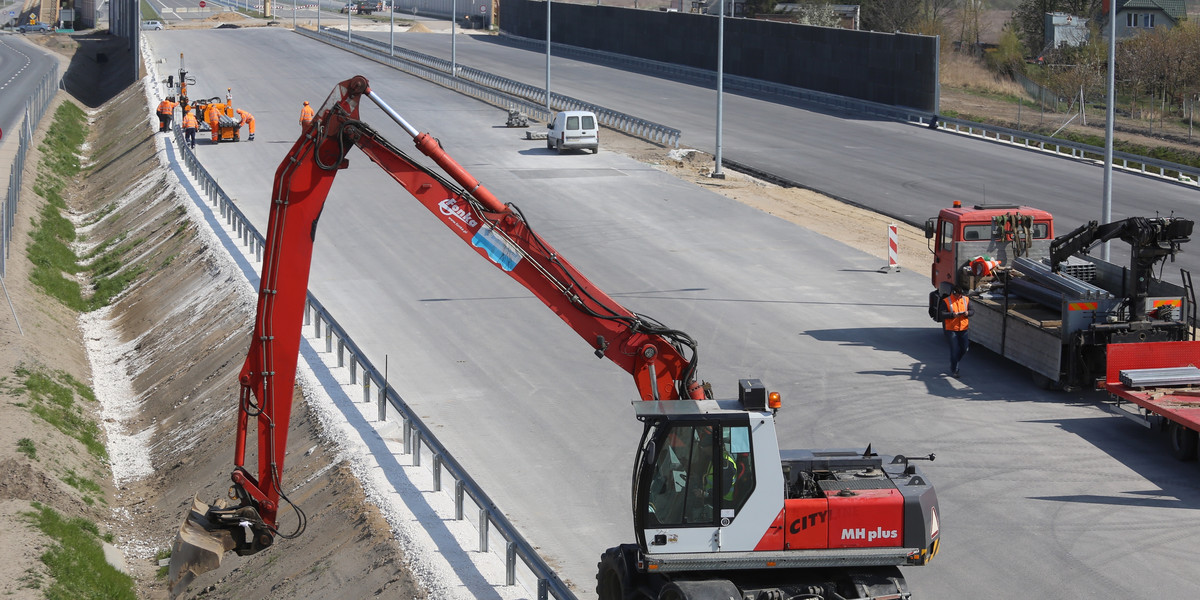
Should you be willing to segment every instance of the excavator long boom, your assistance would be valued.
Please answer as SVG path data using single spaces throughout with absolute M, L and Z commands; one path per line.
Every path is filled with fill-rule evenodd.
M 273 544 L 274 536 L 293 537 L 303 531 L 304 513 L 295 507 L 301 523 L 292 534 L 282 534 L 276 528 L 280 501 L 290 503 L 282 491 L 281 482 L 311 261 L 317 225 L 336 174 L 348 165 L 346 154 L 354 145 L 395 179 L 404 189 L 480 255 L 527 288 L 591 345 L 597 357 L 606 357 L 633 375 L 641 400 L 703 399 L 707 391 L 696 381 L 696 344 L 688 335 L 626 309 L 594 285 L 532 229 L 516 205 L 503 203 L 444 151 L 437 139 L 414 128 L 370 90 L 367 79 L 359 75 L 338 84 L 278 168 L 274 178 L 256 320 L 248 354 L 240 376 L 241 389 L 231 493 L 238 506 L 208 505 L 196 499 L 173 547 L 169 576 L 173 593 L 181 592 L 194 576 L 217 567 L 224 553 L 253 554 Z M 417 149 L 432 160 L 446 175 L 419 164 L 359 119 L 360 104 L 364 97 L 372 100 L 411 136 Z M 245 468 L 251 417 L 257 422 L 257 474 Z

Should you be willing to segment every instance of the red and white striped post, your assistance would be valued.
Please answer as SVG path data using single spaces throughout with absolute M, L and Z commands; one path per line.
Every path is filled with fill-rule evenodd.
M 894 223 L 888 224 L 888 264 L 879 270 L 883 271 L 899 271 L 900 267 L 898 263 L 898 226 Z

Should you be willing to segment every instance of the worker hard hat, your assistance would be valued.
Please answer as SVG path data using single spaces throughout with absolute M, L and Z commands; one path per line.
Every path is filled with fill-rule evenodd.
M 305 106 L 309 105 L 309 102 L 308 101 L 304 101 L 303 103 Z

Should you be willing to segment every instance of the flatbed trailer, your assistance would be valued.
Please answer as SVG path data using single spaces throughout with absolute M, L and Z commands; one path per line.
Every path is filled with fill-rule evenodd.
M 1107 348 L 1107 370 L 1103 387 L 1109 394 L 1113 405 L 1119 412 L 1148 428 L 1162 430 L 1168 434 L 1173 455 L 1180 460 L 1195 460 L 1200 450 L 1200 378 L 1192 380 L 1181 378 L 1177 384 L 1136 387 L 1129 384 L 1131 376 L 1156 370 L 1200 366 L 1200 341 L 1109 344 Z

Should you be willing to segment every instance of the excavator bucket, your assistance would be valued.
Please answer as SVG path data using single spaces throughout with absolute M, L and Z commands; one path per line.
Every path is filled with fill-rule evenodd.
M 196 497 L 187 517 L 181 526 L 173 543 L 169 566 L 169 581 L 171 597 L 175 597 L 182 593 L 196 576 L 218 568 L 225 553 L 233 550 L 237 546 L 229 529 L 213 523 L 208 518 L 210 507 Z

